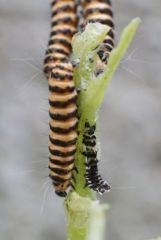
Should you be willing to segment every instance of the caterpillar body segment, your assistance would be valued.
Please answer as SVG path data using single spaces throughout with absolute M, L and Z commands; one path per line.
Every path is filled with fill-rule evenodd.
M 71 54 L 71 41 L 73 36 L 76 32 L 78 19 L 76 13 L 76 1 L 74 0 L 53 0 L 51 4 L 51 30 L 49 42 L 48 44 L 48 48 L 45 55 L 44 64 L 44 72 L 48 78 L 52 70 L 55 65 L 55 62 L 61 62 L 68 63 L 69 58 Z
M 85 131 L 83 137 L 84 148 L 85 148 L 84 154 L 86 157 L 86 172 L 85 176 L 86 180 L 86 186 L 87 186 L 97 192 L 102 195 L 105 192 L 110 190 L 110 186 L 107 183 L 107 182 L 102 179 L 101 175 L 99 175 L 98 170 L 98 162 L 96 144 L 96 137 L 95 135 L 96 125 L 90 126 L 90 125 L 87 121 L 85 124 Z
M 108 58 L 114 46 L 114 30 L 113 13 L 112 9 L 111 2 L 110 0 L 82 0 L 82 4 L 84 21 L 84 25 L 88 24 L 89 23 L 95 23 L 97 22 L 105 25 L 110 27 L 110 31 L 107 34 L 103 42 L 99 48 L 98 52 L 98 56 L 96 60 L 96 75 L 97 75 L 102 72 L 107 64 Z

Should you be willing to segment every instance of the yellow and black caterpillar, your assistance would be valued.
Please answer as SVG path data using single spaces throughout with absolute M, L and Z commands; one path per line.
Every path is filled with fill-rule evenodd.
M 108 58 L 114 46 L 114 31 L 113 13 L 112 9 L 111 2 L 110 0 L 81 0 L 82 4 L 84 21 L 84 25 L 85 25 L 89 23 L 95 23 L 97 22 L 105 25 L 110 27 L 110 31 L 107 34 L 97 53 L 98 54 L 98 58 L 96 60 L 96 74 L 98 74 L 102 72 L 107 64 Z
M 73 34 L 76 32 L 77 19 L 76 12 L 76 3 L 72 0 L 54 0 L 51 4 L 52 15 L 51 34 L 44 62 L 44 72 L 47 76 L 49 88 L 49 102 L 50 106 L 49 111 L 50 118 L 49 147 L 49 167 L 50 171 L 49 176 L 51 179 L 57 195 L 64 197 L 66 196 L 66 191 L 70 185 L 72 187 L 72 181 L 73 171 L 75 168 L 74 161 L 74 157 L 76 150 L 77 131 L 76 131 L 78 119 L 77 118 L 77 104 L 76 106 L 77 94 L 73 79 L 73 67 L 70 60 L 71 50 L 71 42 Z

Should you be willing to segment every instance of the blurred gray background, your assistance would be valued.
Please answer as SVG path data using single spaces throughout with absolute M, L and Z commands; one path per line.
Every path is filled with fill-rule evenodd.
M 14 0 L 10 1 L 0 0 L 0 72 L 1 76 L 0 87 L 0 198 L 0 240 L 61 240 L 66 239 L 64 214 L 62 205 L 63 201 L 54 194 L 48 177 L 47 158 L 48 151 L 47 147 L 48 139 L 47 135 L 48 129 L 48 91 L 47 82 L 42 73 L 42 65 L 44 54 L 47 44 L 50 27 L 50 6 L 48 1 L 40 0 Z M 142 19 L 142 23 L 131 46 L 123 60 L 117 72 L 110 83 L 100 115 L 100 136 L 102 147 L 102 155 L 100 167 L 105 178 L 109 180 L 113 191 L 101 198 L 101 202 L 108 202 L 111 208 L 107 215 L 107 234 L 106 239 L 115 240 L 144 240 L 161 235 L 161 80 L 161 0 L 134 0 L 113 0 L 113 4 L 115 16 L 116 34 L 117 40 L 123 28 L 133 18 L 138 16 Z

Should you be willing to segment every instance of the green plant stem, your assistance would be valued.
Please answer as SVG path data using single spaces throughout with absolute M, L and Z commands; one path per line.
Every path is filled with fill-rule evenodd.
M 79 65 L 75 68 L 74 76 L 76 87 L 81 90 L 78 101 L 80 118 L 78 128 L 79 135 L 77 143 L 77 148 L 75 165 L 78 171 L 74 176 L 75 178 L 75 190 L 72 190 L 68 195 L 65 201 L 65 207 L 67 218 L 68 240 L 103 240 L 103 232 L 105 224 L 105 210 L 107 209 L 107 205 L 101 205 L 96 199 L 95 193 L 85 186 L 85 158 L 82 153 L 83 151 L 83 135 L 85 128 L 84 124 L 86 120 L 91 124 L 92 124 L 96 121 L 98 109 L 102 103 L 107 85 L 110 79 L 117 68 L 131 41 L 140 22 L 140 19 L 134 19 L 124 30 L 117 48 L 113 50 L 108 62 L 108 65 L 103 74 L 97 77 L 93 75 L 96 53 L 96 49 L 97 45 L 100 45 L 109 30 L 106 26 L 97 23 L 88 25 L 83 33 L 76 36 L 73 42 L 73 55 L 74 61 L 79 60 Z
M 90 208 L 91 202 L 90 198 L 82 197 L 76 193 L 74 192 L 72 193 L 71 193 L 67 199 L 65 204 L 66 208 L 67 218 L 68 226 L 67 224 L 68 232 L 68 240 L 88 240 L 89 230 L 89 222 Z
M 67 216 L 68 240 L 102 240 L 104 235 L 105 221 L 105 213 L 108 208 L 108 205 L 102 204 L 101 204 L 96 200 L 92 200 L 88 197 L 82 197 L 75 192 L 72 193 L 71 192 L 65 202 L 66 216 Z

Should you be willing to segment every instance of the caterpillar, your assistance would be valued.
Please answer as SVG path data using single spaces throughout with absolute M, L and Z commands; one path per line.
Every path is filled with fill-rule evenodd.
M 87 159 L 86 162 L 86 172 L 85 176 L 86 182 L 86 186 L 87 186 L 97 192 L 102 195 L 105 192 L 110 190 L 110 186 L 107 183 L 107 182 L 102 179 L 101 175 L 98 174 L 98 163 L 96 145 L 96 137 L 95 135 L 96 125 L 95 123 L 92 127 L 86 120 L 85 125 L 85 131 L 83 135 L 83 141 L 85 148 L 85 150 L 83 154 L 85 155 Z
M 107 34 L 97 53 L 98 57 L 96 59 L 96 75 L 102 73 L 104 69 L 107 64 L 108 58 L 114 46 L 114 30 L 113 13 L 112 9 L 111 2 L 110 0 L 82 0 L 83 15 L 85 22 L 84 20 L 84 25 L 86 25 L 89 23 L 95 23 L 97 22 L 105 25 L 110 27 L 110 31 Z
M 51 4 L 52 18 L 50 38 L 44 61 L 44 72 L 47 78 L 49 87 L 49 112 L 50 120 L 49 125 L 50 129 L 49 136 L 49 170 L 50 168 L 49 176 L 55 189 L 55 193 L 63 198 L 67 195 L 66 191 L 70 186 L 73 187 L 72 181 L 73 177 L 73 170 L 76 170 L 74 163 L 74 156 L 76 151 L 77 131 L 76 132 L 78 122 L 77 115 L 77 94 L 73 79 L 73 67 L 70 60 L 71 50 L 71 40 L 76 30 L 77 21 L 76 10 L 76 4 L 74 0 L 53 0 Z

